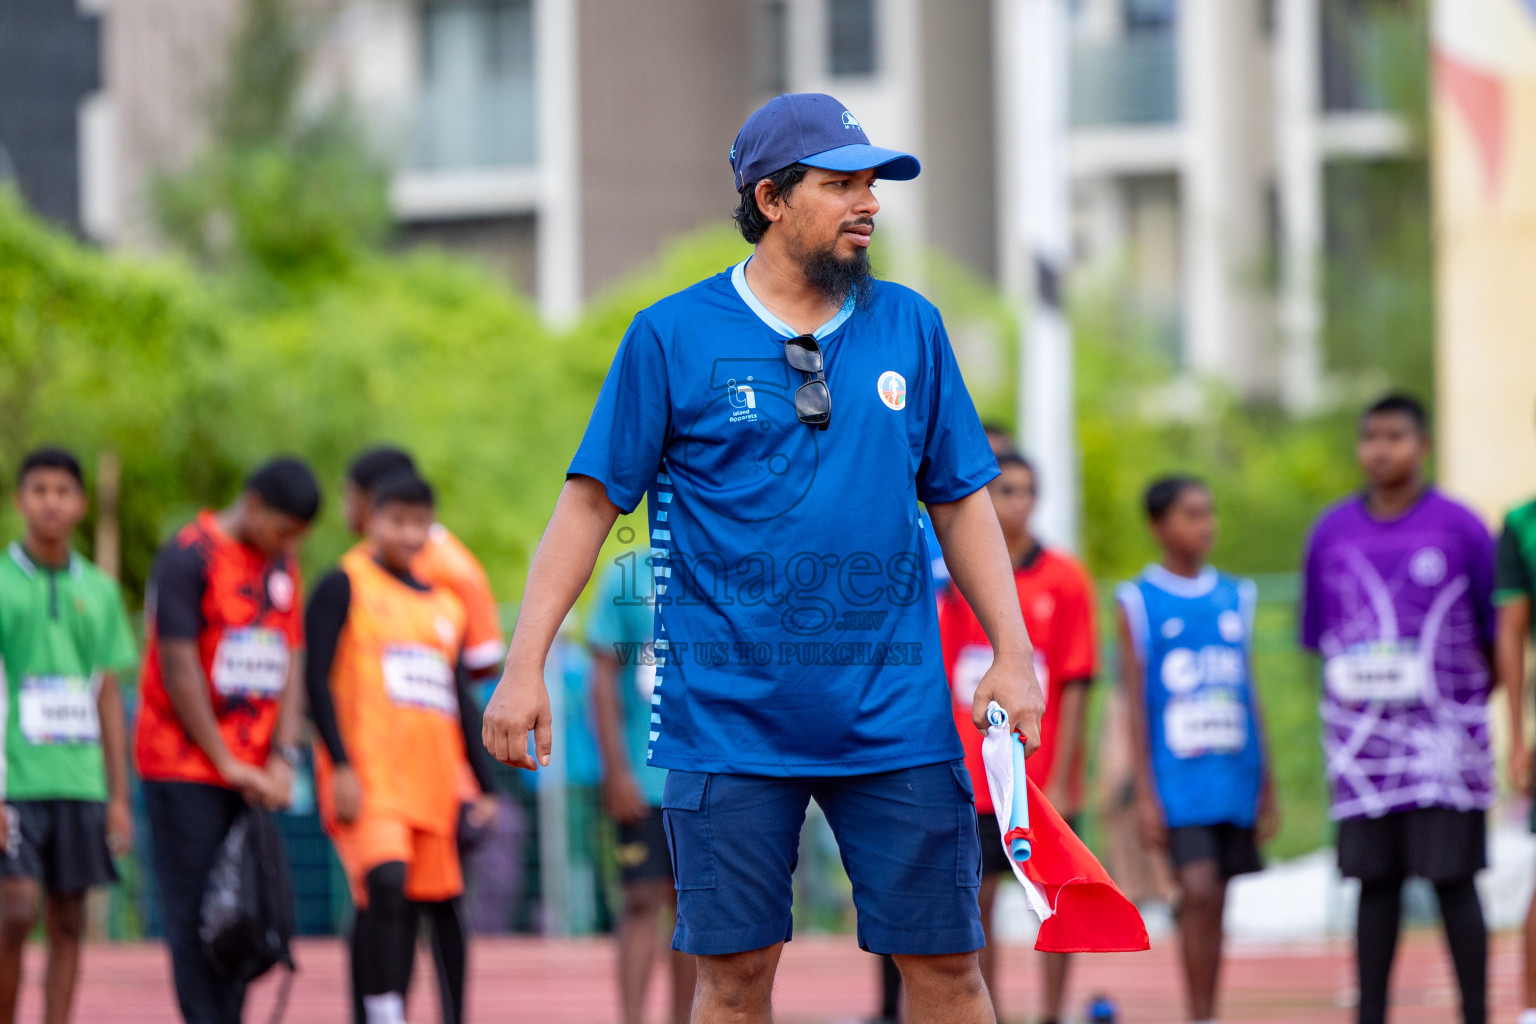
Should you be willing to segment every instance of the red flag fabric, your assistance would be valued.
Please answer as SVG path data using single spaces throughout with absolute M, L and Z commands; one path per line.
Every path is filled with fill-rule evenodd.
M 1044 797 L 1032 781 L 1027 781 L 1030 828 L 1010 830 L 1004 837 L 1005 848 L 1020 835 L 1031 842 L 1031 855 L 1019 865 L 1023 873 L 1040 891 L 1051 911 L 1042 921 L 1034 948 L 1051 952 L 1123 952 L 1148 950 L 1150 937 L 1135 905 L 1121 892 L 1098 861 Z
M 1024 887 L 1028 903 L 1041 922 L 1035 949 L 1050 952 L 1122 952 L 1147 950 L 1150 944 L 1145 925 L 1134 905 L 1124 896 L 1098 861 L 1045 798 L 1028 775 L 1020 737 L 1011 730 L 1006 713 L 993 701 L 988 708 L 989 727 L 982 748 L 987 785 L 1000 823 L 1007 825 L 1001 841 L 1014 872 Z M 1017 838 L 1027 841 L 1016 858 L 1012 848 Z M 1028 795 L 1020 802 L 1021 790 Z

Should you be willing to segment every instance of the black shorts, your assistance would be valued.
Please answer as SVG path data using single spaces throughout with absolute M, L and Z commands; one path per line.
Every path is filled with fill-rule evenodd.
M 1176 871 L 1190 864 L 1205 860 L 1215 861 L 1222 878 L 1229 879 L 1241 875 L 1261 871 L 1263 866 L 1256 844 L 1254 828 L 1226 823 L 1210 825 L 1186 826 L 1168 829 L 1168 855 Z
M 106 808 L 101 801 L 61 800 L 14 800 L 8 805 L 16 811 L 20 828 L 20 848 L 0 855 L 0 878 L 28 877 L 39 881 L 47 891 L 57 893 L 78 893 L 93 887 L 114 884 L 118 879 L 106 841 Z
M 1433 882 L 1451 882 L 1469 879 L 1486 866 L 1486 812 L 1434 807 L 1405 810 L 1374 818 L 1345 820 L 1338 824 L 1338 865 L 1343 876 L 1376 882 L 1419 876 Z
M 617 859 L 621 869 L 621 879 L 624 884 L 662 879 L 672 880 L 672 865 L 661 808 L 652 806 L 645 818 L 631 825 L 618 824 Z
M 1002 844 L 1002 835 L 997 814 L 990 812 L 977 812 L 978 830 L 982 853 L 982 871 L 984 876 L 1004 874 L 1010 874 L 1012 870 L 1011 859 Z M 1064 820 L 1070 829 L 1076 834 L 1078 822 L 1076 816 Z

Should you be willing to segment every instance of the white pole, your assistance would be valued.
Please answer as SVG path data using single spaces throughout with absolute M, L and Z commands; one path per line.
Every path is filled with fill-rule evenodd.
M 1014 167 L 1022 199 L 1020 228 L 1029 301 L 1025 345 L 1019 390 L 1024 445 L 1040 471 L 1040 494 L 1035 519 L 1038 534 L 1050 544 L 1072 550 L 1079 549 L 1079 477 L 1074 418 L 1072 336 L 1064 305 L 1066 276 L 1070 259 L 1070 187 L 1068 157 L 1069 42 L 1067 0 L 1019 0 L 1018 16 L 1011 20 L 1017 34 L 1013 54 L 1014 103 L 1021 154 Z
M 1324 225 L 1321 152 L 1318 134 L 1320 63 L 1320 16 L 1318 0 L 1281 0 L 1276 7 L 1276 83 L 1278 172 L 1282 237 L 1282 278 L 1280 315 L 1282 334 L 1280 397 L 1287 410 L 1298 415 L 1313 412 L 1321 402 L 1319 392 L 1323 369 L 1320 339 L 1322 319 L 1318 264 L 1323 248 Z

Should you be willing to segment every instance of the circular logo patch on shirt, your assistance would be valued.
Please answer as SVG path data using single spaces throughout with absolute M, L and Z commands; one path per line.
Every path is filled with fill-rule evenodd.
M 1177 617 L 1172 617 L 1165 621 L 1161 627 L 1161 634 L 1166 639 L 1172 639 L 1180 635 L 1183 631 L 1184 627 L 1184 623 L 1182 619 Z
M 1421 586 L 1428 587 L 1436 586 L 1444 579 L 1446 572 L 1446 560 L 1442 551 L 1434 547 L 1425 547 L 1416 552 L 1411 559 L 1409 569 L 1412 580 Z
M 440 615 L 435 617 L 434 625 L 440 641 L 444 646 L 452 646 L 456 638 L 456 633 L 453 622 L 445 616 Z
M 1242 639 L 1244 631 L 1242 616 L 1237 612 L 1229 609 L 1222 612 L 1218 617 L 1218 629 L 1223 639 L 1230 643 L 1237 643 Z
M 273 572 L 269 575 L 267 585 L 271 604 L 279 611 L 285 612 L 291 609 L 295 595 L 295 585 L 292 577 L 286 572 L 279 570 Z
M 902 411 L 905 406 L 907 389 L 904 377 L 899 373 L 893 370 L 888 370 L 880 374 L 877 383 L 878 392 L 883 403 L 889 408 L 895 411 Z
M 1161 679 L 1167 691 L 1173 694 L 1183 694 L 1194 690 L 1201 682 L 1201 674 L 1195 653 L 1191 649 L 1179 647 L 1169 651 L 1164 658 L 1161 668 Z

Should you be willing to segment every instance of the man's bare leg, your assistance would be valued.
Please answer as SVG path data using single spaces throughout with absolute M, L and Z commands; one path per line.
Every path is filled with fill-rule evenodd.
M 1070 955 L 1062 953 L 1045 953 L 1043 959 L 1044 1002 L 1043 1009 L 1043 1021 L 1047 1024 L 1054 1024 L 1062 1019 L 1065 1000 Z
M 658 930 L 662 910 L 672 893 L 671 883 L 663 878 L 631 882 L 624 886 L 624 903 L 616 933 L 618 970 L 622 1019 L 625 1024 L 641 1024 L 646 992 L 656 958 L 659 937 Z
M 697 983 L 697 965 L 695 957 L 672 949 L 671 954 L 672 999 L 672 1024 L 689 1024 Z
M 1001 875 L 996 874 L 983 875 L 979 892 L 980 914 L 984 932 L 985 945 L 978 953 L 979 964 L 984 983 L 988 991 L 994 994 L 997 990 L 995 984 L 996 954 L 993 942 L 992 927 L 993 909 Z M 994 996 L 994 1009 L 996 1003 Z
M 1190 1020 L 1199 1021 L 1215 1019 L 1223 940 L 1222 928 L 1226 886 L 1215 861 L 1201 860 L 1183 866 L 1179 871 L 1182 900 L 1177 921 L 1184 962 Z
M 698 980 L 690 1024 L 771 1024 L 771 995 L 774 978 L 784 944 L 780 942 L 762 949 L 738 954 L 696 956 Z
M 47 897 L 46 914 L 47 960 L 45 979 L 45 1024 L 69 1024 L 86 921 L 85 905 L 86 893 L 50 893 Z
M 991 999 L 982 977 L 977 952 L 943 955 L 896 955 L 895 959 L 902 973 L 906 995 L 908 1024 L 996 1024 Z
M 38 919 L 40 896 L 38 884 L 32 878 L 12 877 L 0 881 L 0 1024 L 11 1024 L 15 1019 L 16 1004 L 22 977 L 22 956 L 27 938 Z

